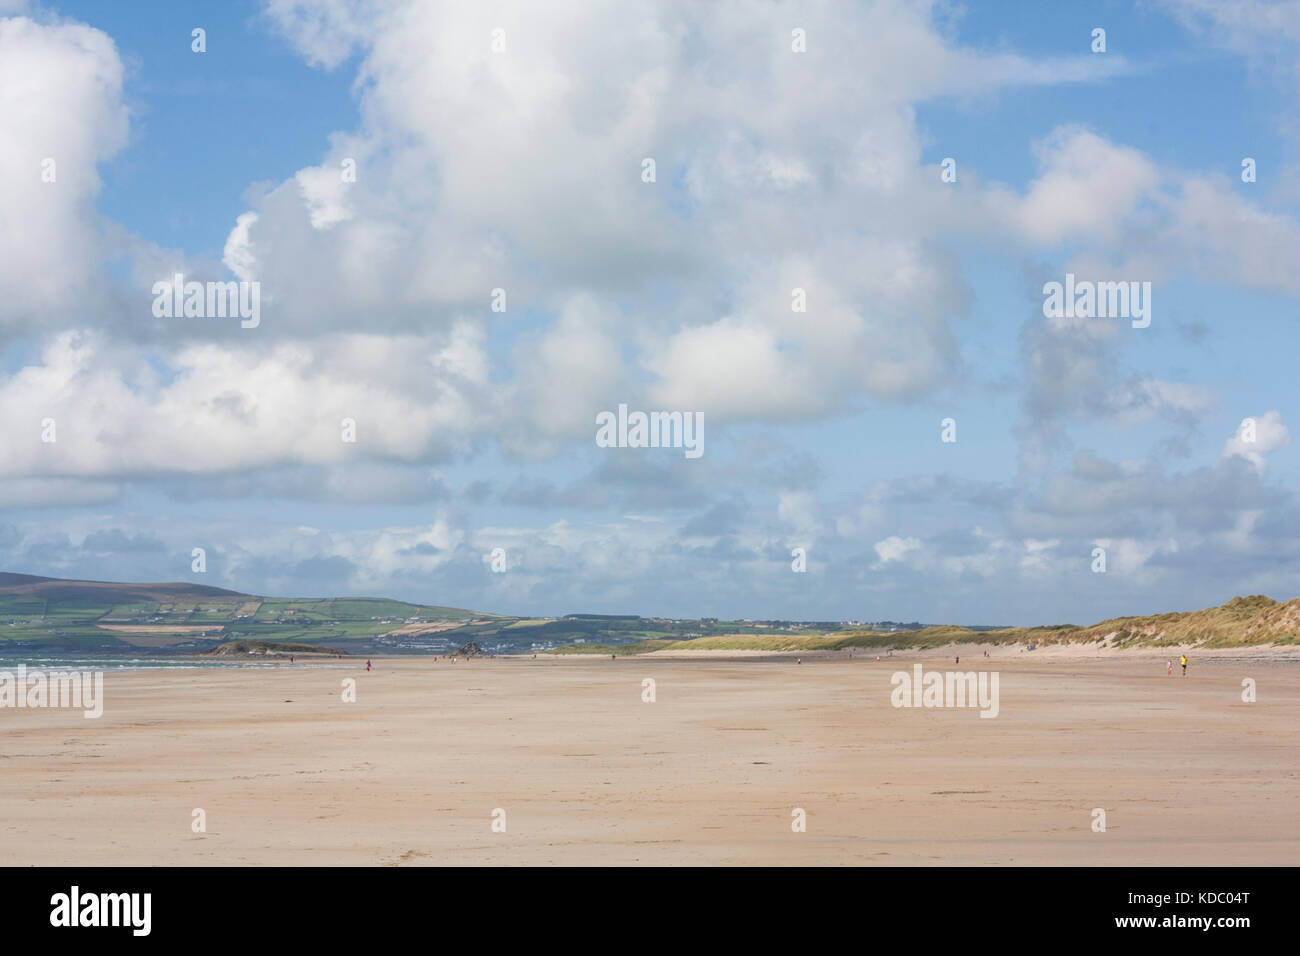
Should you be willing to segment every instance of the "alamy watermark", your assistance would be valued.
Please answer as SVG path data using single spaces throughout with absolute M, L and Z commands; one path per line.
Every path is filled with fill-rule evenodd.
M 1053 281 L 1043 285 L 1043 315 L 1048 318 L 1132 318 L 1132 328 L 1147 328 L 1151 321 L 1151 282 L 1125 281 L 1094 282 L 1086 280 L 1076 282 L 1074 273 L 1067 273 L 1064 284 Z
M 161 280 L 154 283 L 151 290 L 154 297 L 152 312 L 156 318 L 216 318 L 239 317 L 241 328 L 257 328 L 260 324 L 260 281 L 201 282 L 195 281 L 186 282 L 183 273 L 177 273 L 169 280 Z
M 596 445 L 602 448 L 616 447 L 623 448 L 683 448 L 687 459 L 699 458 L 703 453 L 704 416 L 702 412 L 628 412 L 627 404 L 619 404 L 617 414 L 605 410 L 596 415 Z
M 995 718 L 999 712 L 999 672 L 955 672 L 925 671 L 918 662 L 910 675 L 907 671 L 896 671 L 891 678 L 891 703 L 895 708 L 916 707 L 935 708 L 980 707 L 980 718 Z
M 83 709 L 85 719 L 97 719 L 103 714 L 103 671 L 56 671 L 48 673 L 39 670 L 28 672 L 26 665 L 20 664 L 16 672 L 0 671 L 0 708 L 64 708 Z
M 54 927 L 129 927 L 135 937 L 149 936 L 151 929 L 151 893 L 83 893 L 77 885 L 73 885 L 68 893 L 56 893 L 51 898 L 50 925 Z

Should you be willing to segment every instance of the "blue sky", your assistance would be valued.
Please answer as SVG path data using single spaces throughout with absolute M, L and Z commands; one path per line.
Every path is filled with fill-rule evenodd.
M 607 4 L 449 4 L 275 0 L 221 4 L 24 3 L 0 1 L 5 248 L 0 250 L 0 404 L 8 461 L 0 465 L 0 566 L 29 573 L 137 580 L 189 579 L 264 594 L 369 593 L 518 614 L 611 613 L 1043 624 L 1205 606 L 1245 592 L 1293 597 L 1300 549 L 1300 450 L 1292 439 L 1300 234 L 1296 110 L 1300 8 L 1295 3 L 989 4 L 649 4 L 621 17 Z M 1042 286 L 1067 274 L 1153 284 L 1150 328 L 1105 315 L 1073 324 L 1044 317 Z M 151 315 L 151 284 L 180 271 L 195 279 L 260 283 L 261 324 Z M 702 413 L 706 453 L 596 446 L 595 414 L 618 406 Z M 792 287 L 806 289 L 808 312 L 790 311 Z M 509 569 L 495 574 L 486 555 L 505 548 Z M 341 418 L 357 421 L 358 441 L 340 441 Z M 940 441 L 940 420 L 957 420 L 957 442 Z M 658 162 L 657 182 L 640 180 L 645 156 Z M 1257 181 L 1241 181 L 1242 157 L 1257 161 Z M 508 292 L 506 313 L 488 308 L 496 287 Z M 191 572 L 192 548 L 206 550 L 207 571 Z M 945 157 L 957 160 L 957 182 L 939 177 Z M 1106 29 L 1106 52 L 1091 51 L 1093 28 Z M 793 548 L 808 553 L 806 573 L 791 570 Z M 206 52 L 191 51 L 193 28 L 206 30 Z M 790 49 L 794 28 L 806 30 L 807 52 Z M 58 160 L 57 182 L 39 177 L 48 157 Z M 57 422 L 57 441 L 40 441 L 45 419 Z

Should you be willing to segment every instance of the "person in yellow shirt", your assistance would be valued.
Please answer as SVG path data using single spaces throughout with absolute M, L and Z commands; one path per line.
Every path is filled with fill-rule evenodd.
M 1185 654 L 1180 656 L 1180 662 L 1182 670 L 1182 674 L 1184 677 L 1186 676 L 1188 659 Z

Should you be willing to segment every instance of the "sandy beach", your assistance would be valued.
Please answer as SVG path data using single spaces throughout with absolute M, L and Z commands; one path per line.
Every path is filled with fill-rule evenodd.
M 1166 653 L 1007 652 L 989 660 L 971 648 L 958 669 L 1000 673 L 1000 709 L 992 720 L 969 708 L 892 707 L 890 674 L 904 668 L 954 669 L 951 654 L 875 660 L 874 654 L 724 657 L 377 659 L 370 674 L 361 661 L 257 670 L 108 671 L 103 717 L 90 721 L 72 709 L 0 709 L 0 855 L 10 865 L 427 865 L 431 864 L 1198 865 L 1296 864 L 1300 859 L 1300 664 L 1280 653 L 1194 655 L 1188 678 L 1165 676 Z M 1258 701 L 1242 702 L 1242 678 L 1257 681 Z M 344 678 L 356 679 L 356 702 L 342 701 Z M 1093 832 L 1094 807 L 1106 810 L 1106 832 Z M 806 832 L 791 831 L 794 809 L 806 811 Z M 204 810 L 206 833 L 191 830 L 194 810 Z M 642 701 L 645 678 L 654 679 L 655 702 Z M 497 810 L 504 810 L 505 833 L 491 828 Z

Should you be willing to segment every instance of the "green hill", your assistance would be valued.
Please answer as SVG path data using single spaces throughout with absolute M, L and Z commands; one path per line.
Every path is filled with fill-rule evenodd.
M 43 649 L 100 653 L 148 651 L 154 653 L 206 651 L 233 640 L 292 643 L 325 647 L 373 646 L 392 630 L 429 628 L 454 629 L 477 622 L 500 620 L 497 616 L 457 608 L 413 604 L 381 598 L 284 599 L 263 597 L 190 582 L 126 583 L 58 579 L 0 572 L 0 649 Z

